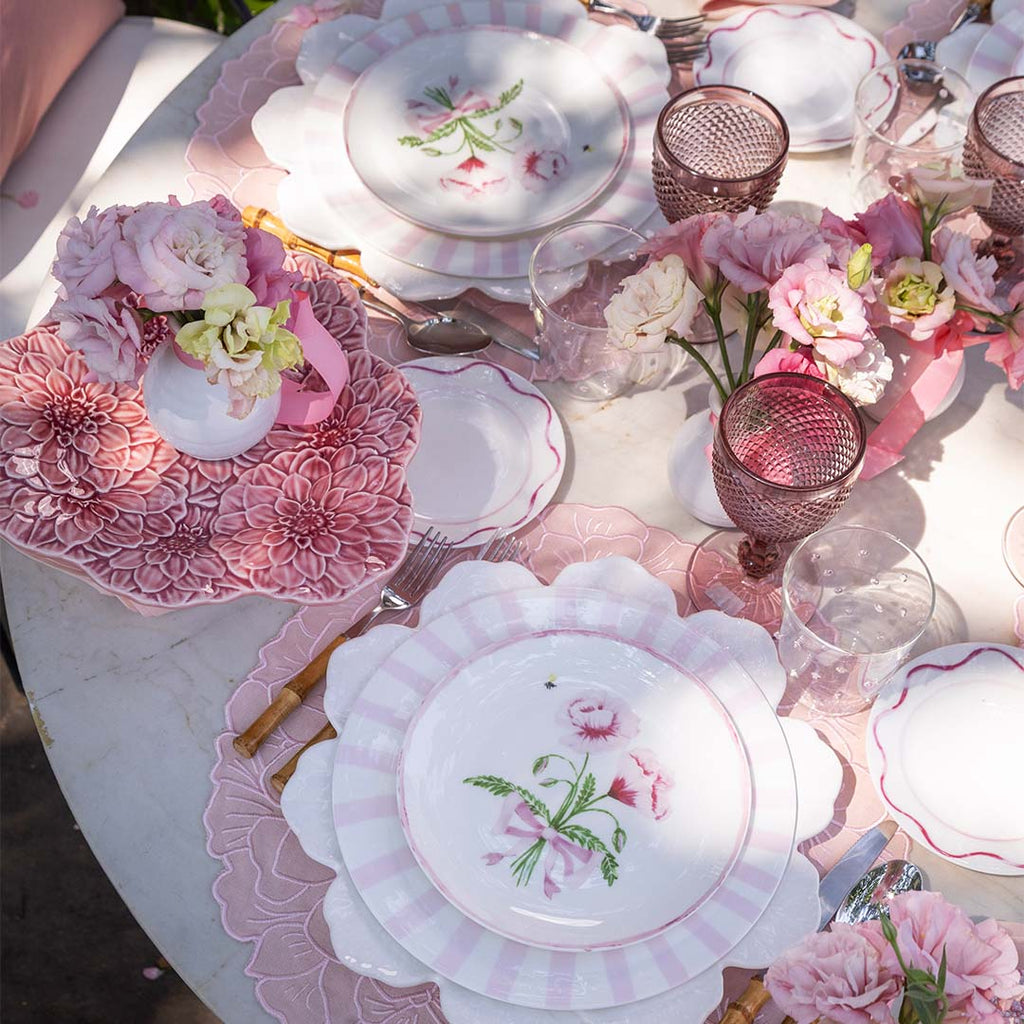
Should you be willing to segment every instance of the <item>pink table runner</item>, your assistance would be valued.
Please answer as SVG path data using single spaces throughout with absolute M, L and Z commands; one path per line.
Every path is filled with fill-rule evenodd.
M 310 660 L 314 652 L 371 604 L 374 596 L 363 594 L 334 606 L 304 608 L 261 650 L 257 666 L 236 691 L 226 707 L 227 729 L 217 740 L 218 761 L 212 772 L 213 792 L 204 818 L 210 853 L 224 865 L 214 887 L 226 930 L 235 938 L 255 944 L 247 972 L 255 981 L 257 998 L 270 1013 L 288 1024 L 430 1024 L 445 1021 L 435 985 L 396 989 L 350 972 L 335 959 L 320 906 L 333 874 L 307 858 L 281 816 L 278 799 L 269 788 L 269 778 L 325 722 L 319 692 L 310 697 L 264 745 L 253 760 L 242 759 L 232 750 L 231 739 L 265 708 L 279 687 Z M 682 615 L 691 609 L 686 594 L 686 569 L 693 546 L 662 530 L 648 527 L 626 510 L 568 504 L 552 506 L 519 534 L 525 549 L 524 563 L 547 583 L 565 564 L 617 554 L 632 558 L 674 588 Z M 815 724 L 844 762 L 844 781 L 831 826 L 800 848 L 821 869 L 827 868 L 859 835 L 886 818 L 867 773 L 863 743 L 866 714 Z M 726 971 L 728 997 L 742 990 L 749 972 Z M 908 838 L 898 833 L 886 851 L 887 858 L 907 855 Z M 786 697 L 782 711 L 806 719 L 807 711 Z M 764 1021 L 778 1020 L 766 1011 Z

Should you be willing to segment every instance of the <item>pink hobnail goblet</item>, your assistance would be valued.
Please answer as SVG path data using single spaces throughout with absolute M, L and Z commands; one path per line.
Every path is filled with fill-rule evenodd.
M 653 170 L 656 198 L 666 219 L 671 223 L 695 214 L 715 212 L 741 212 L 752 206 L 761 212 L 770 204 L 785 168 L 789 144 L 789 129 L 781 114 L 770 103 L 752 92 L 731 86 L 715 85 L 692 89 L 672 98 L 659 115 L 654 141 Z
M 724 510 L 742 532 L 720 531 L 707 538 L 692 554 L 689 576 L 690 597 L 699 609 L 717 609 L 755 621 L 775 631 L 781 619 L 781 573 L 789 545 L 812 534 L 832 520 L 846 502 L 863 463 L 867 433 L 856 407 L 841 391 L 821 379 L 799 374 L 777 373 L 755 378 L 735 390 L 725 403 L 714 434 L 712 466 L 716 490 Z

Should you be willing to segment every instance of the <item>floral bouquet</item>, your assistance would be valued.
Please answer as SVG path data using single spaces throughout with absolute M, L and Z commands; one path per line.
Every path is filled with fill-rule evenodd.
M 1007 1024 L 1006 1010 L 1013 1012 L 1012 1002 L 1024 997 L 1016 947 L 1007 932 L 990 918 L 975 925 L 965 913 L 934 892 L 907 892 L 894 897 L 889 906 L 889 917 L 853 925 L 833 924 L 831 930 L 814 934 L 781 956 L 769 969 L 764 982 L 777 1006 L 802 1024 Z
M 681 346 L 708 374 L 722 399 L 753 376 L 783 370 L 825 378 L 860 406 L 877 403 L 894 372 L 884 341 L 895 332 L 934 361 L 947 356 L 941 378 L 914 382 L 892 413 L 899 425 L 872 442 L 885 448 L 873 472 L 895 463 L 903 446 L 950 388 L 967 344 L 988 343 L 987 360 L 1003 366 L 1014 389 L 1024 384 L 1024 284 L 1018 284 L 1003 301 L 996 298 L 996 259 L 977 255 L 968 236 L 941 224 L 950 215 L 988 200 L 992 183 L 953 177 L 930 167 L 917 167 L 898 183 L 902 194 L 890 194 L 848 222 L 825 210 L 820 225 L 772 211 L 704 214 L 682 220 L 653 236 L 639 251 L 649 257 L 642 271 L 625 280 L 604 311 L 611 341 L 620 348 L 651 353 L 668 341 Z M 701 325 L 702 313 L 710 323 L 720 356 L 717 370 L 691 335 Z M 735 330 L 741 332 L 742 350 L 735 360 L 725 339 Z
M 304 364 L 303 346 L 293 329 L 298 311 L 292 309 L 301 275 L 284 268 L 285 254 L 281 241 L 264 231 L 244 227 L 240 214 L 224 196 L 183 205 L 176 200 L 90 210 L 83 221 L 73 216 L 59 235 L 53 273 L 61 286 L 51 313 L 67 346 L 80 351 L 96 380 L 137 384 L 151 355 L 161 343 L 172 341 L 184 358 L 203 368 L 210 383 L 225 385 L 229 398 L 229 414 L 239 420 L 249 415 L 257 399 L 271 396 L 281 388 L 281 372 Z

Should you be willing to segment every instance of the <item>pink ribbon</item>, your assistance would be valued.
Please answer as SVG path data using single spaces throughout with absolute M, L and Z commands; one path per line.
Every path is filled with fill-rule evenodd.
M 345 352 L 329 332 L 314 317 L 308 292 L 292 291 L 293 312 L 290 328 L 300 340 L 306 360 L 320 375 L 328 387 L 328 391 L 305 391 L 303 385 L 287 379 L 282 379 L 281 392 L 282 399 L 277 422 L 286 425 L 311 425 L 321 421 L 329 416 L 349 378 L 349 367 Z
M 474 91 L 469 90 L 457 101 L 452 109 L 444 109 L 435 115 L 418 115 L 418 120 L 423 131 L 429 134 L 453 119 L 473 112 L 486 109 L 491 105 L 488 100 L 478 97 Z
M 561 835 L 534 814 L 524 800 L 512 793 L 506 797 L 492 833 L 498 836 L 508 835 L 518 841 L 505 853 L 492 852 L 484 855 L 484 859 L 490 867 L 509 857 L 516 858 L 541 838 L 545 841 L 547 848 L 543 865 L 543 887 L 545 896 L 550 899 L 564 887 L 579 888 L 592 873 L 597 862 L 595 852 L 585 849 Z M 560 866 L 561 886 L 554 880 L 554 870 Z

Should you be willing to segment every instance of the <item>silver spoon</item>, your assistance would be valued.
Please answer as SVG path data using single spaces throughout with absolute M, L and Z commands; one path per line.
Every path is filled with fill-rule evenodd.
M 891 860 L 867 872 L 846 897 L 836 914 L 834 920 L 846 924 L 856 924 L 879 918 L 894 896 L 904 892 L 921 890 L 923 886 L 923 877 L 919 868 L 910 862 L 899 860 Z
M 436 316 L 423 321 L 416 321 L 363 290 L 360 296 L 365 306 L 395 320 L 404 327 L 408 344 L 415 349 L 429 354 L 444 355 L 461 355 L 477 352 L 487 347 L 492 341 L 491 336 L 480 327 L 467 321 L 443 315 Z

